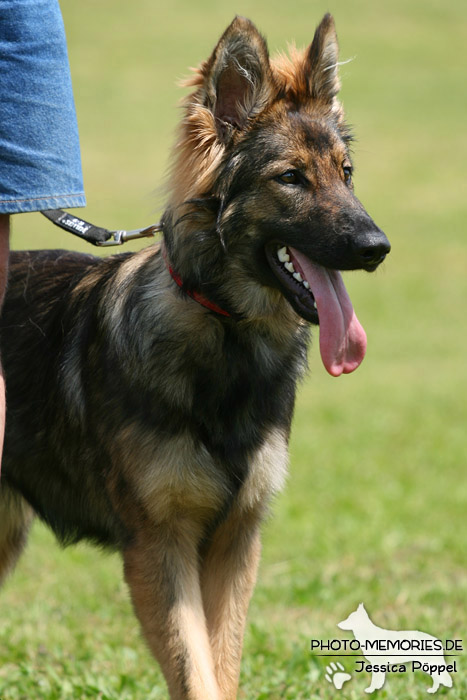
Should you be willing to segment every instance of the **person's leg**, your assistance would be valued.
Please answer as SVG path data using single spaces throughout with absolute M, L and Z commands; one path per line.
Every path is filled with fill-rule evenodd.
M 6 214 L 0 214 L 0 310 L 3 303 L 7 285 L 8 271 L 9 247 L 10 217 Z M 3 370 L 0 362 L 0 467 L 1 465 L 1 456 L 2 452 L 5 426 L 6 407 L 5 392 L 5 384 L 3 374 Z

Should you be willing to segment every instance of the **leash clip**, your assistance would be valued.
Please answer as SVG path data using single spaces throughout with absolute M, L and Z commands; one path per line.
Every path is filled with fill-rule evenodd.
M 143 229 L 137 229 L 129 231 L 123 230 L 113 231 L 111 237 L 104 241 L 95 243 L 99 247 L 104 247 L 122 245 L 128 241 L 146 237 L 152 237 L 158 232 L 162 231 L 162 226 L 159 224 L 155 224 Z

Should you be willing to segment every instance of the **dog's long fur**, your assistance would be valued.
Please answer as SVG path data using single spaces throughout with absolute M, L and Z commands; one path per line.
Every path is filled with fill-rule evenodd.
M 136 253 L 101 258 L 61 251 L 25 252 L 12 254 L 9 289 L 1 323 L 3 365 L 6 377 L 8 410 L 0 502 L 0 579 L 7 574 L 22 551 L 34 513 L 47 523 L 64 545 L 86 539 L 121 551 L 125 576 L 147 642 L 162 668 L 173 700 L 232 700 L 236 697 L 243 633 L 260 552 L 260 525 L 272 496 L 281 489 L 286 471 L 288 441 L 297 382 L 305 370 L 309 324 L 318 318 L 272 270 L 265 251 L 275 241 L 298 249 L 315 262 L 329 269 L 375 269 L 388 250 L 387 241 L 352 193 L 348 132 L 338 100 L 337 43 L 332 17 L 325 16 L 308 50 L 270 61 L 264 40 L 250 21 L 237 17 L 224 33 L 214 51 L 189 82 L 195 91 L 187 98 L 179 138 L 174 151 L 171 194 L 163 219 L 163 242 Z M 231 315 L 225 316 L 212 311 L 187 296 L 194 289 Z M 170 264 L 184 283 L 181 290 L 167 270 Z

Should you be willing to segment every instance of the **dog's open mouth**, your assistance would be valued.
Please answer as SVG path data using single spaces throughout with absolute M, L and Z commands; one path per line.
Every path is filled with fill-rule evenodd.
M 281 290 L 296 312 L 302 317 L 312 323 L 320 325 L 320 350 L 323 363 L 326 369 L 331 375 L 336 376 L 354 371 L 363 360 L 366 349 L 366 334 L 357 318 L 339 271 L 326 268 L 313 262 L 305 255 L 296 249 L 275 241 L 266 245 L 266 255 L 271 268 L 280 283 Z
M 274 273 L 281 283 L 282 291 L 299 315 L 314 324 L 319 324 L 319 318 L 316 301 L 315 297 L 308 281 L 297 257 L 292 252 L 296 253 L 295 249 L 292 249 L 278 243 L 272 243 L 267 248 L 267 257 Z

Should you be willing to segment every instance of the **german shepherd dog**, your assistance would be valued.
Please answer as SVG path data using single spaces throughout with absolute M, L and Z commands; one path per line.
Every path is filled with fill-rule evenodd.
M 32 519 L 36 513 L 65 545 L 85 539 L 120 551 L 133 605 L 149 647 L 163 669 L 172 700 L 231 700 L 236 697 L 245 621 L 260 554 L 260 527 L 272 496 L 281 489 L 286 471 L 288 441 L 297 383 L 305 370 L 310 324 L 320 324 L 320 349 L 325 368 L 334 376 L 355 370 L 364 357 L 366 340 L 338 271 L 358 269 L 374 271 L 390 250 L 389 242 L 353 194 L 349 132 L 338 100 L 338 50 L 333 18 L 326 14 L 308 49 L 270 61 L 265 41 L 250 20 L 237 17 L 224 32 L 210 58 L 194 73 L 174 154 L 169 202 L 162 218 L 163 240 L 138 252 L 102 258 L 62 251 L 21 252 L 12 255 L 9 288 L 1 323 L 2 351 L 8 406 L 0 506 L 0 576 L 6 576 L 22 551 Z

